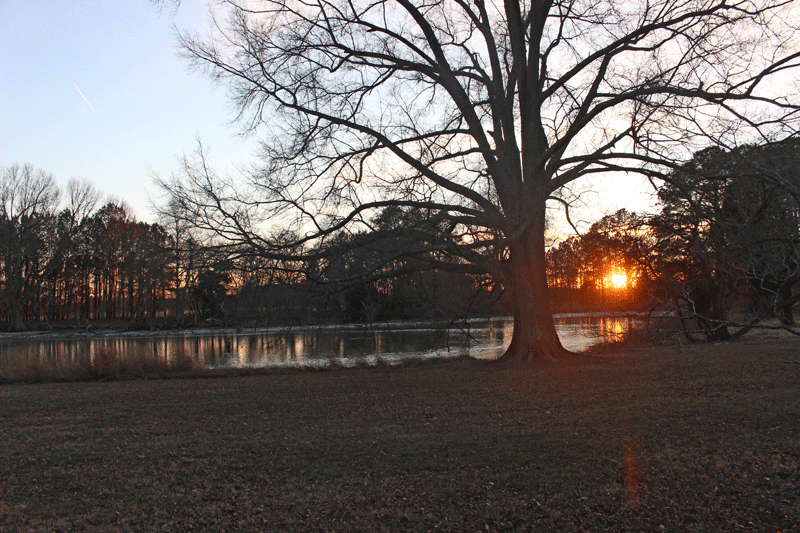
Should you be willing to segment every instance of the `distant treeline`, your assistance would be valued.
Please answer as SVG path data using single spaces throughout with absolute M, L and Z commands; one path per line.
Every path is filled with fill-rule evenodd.
M 445 320 L 474 316 L 507 315 L 510 311 L 501 287 L 489 276 L 470 269 L 466 262 L 435 251 L 417 252 L 431 223 L 422 213 L 396 206 L 386 207 L 361 233 L 337 233 L 319 248 L 318 260 L 303 263 L 265 258 L 252 248 L 204 238 L 180 214 L 165 208 L 159 223 L 138 222 L 124 205 L 112 201 L 100 206 L 100 195 L 89 183 L 72 180 L 62 192 L 51 175 L 29 165 L 3 168 L 0 186 L 0 318 L 11 331 L 35 327 L 90 327 L 98 323 L 115 322 L 134 328 L 160 328 L 204 324 L 282 325 L 426 318 Z M 547 253 L 547 272 L 555 312 L 661 309 L 670 312 L 710 339 L 727 338 L 733 314 L 753 322 L 772 316 L 792 325 L 800 272 L 800 208 L 799 149 L 794 142 L 770 147 L 749 146 L 730 151 L 705 150 L 673 172 L 659 188 L 660 212 L 646 215 L 621 210 L 594 223 L 588 231 L 561 241 Z M 612 277 L 626 275 L 625 285 Z
M 794 324 L 794 308 L 800 298 L 797 287 L 800 282 L 800 141 L 790 140 L 775 144 L 742 146 L 728 151 L 717 148 L 703 150 L 663 179 L 657 190 L 660 208 L 657 213 L 644 216 L 622 210 L 595 223 L 588 232 L 562 242 L 548 252 L 548 273 L 552 285 L 588 295 L 607 294 L 609 268 L 619 268 L 626 272 L 633 289 L 629 296 L 653 309 L 668 311 L 680 320 L 688 336 L 718 340 L 741 334 L 766 319 L 774 318 L 787 328 Z M 578 295 L 573 301 L 585 301 Z
M 158 328 L 213 323 L 293 324 L 323 322 L 358 322 L 399 318 L 443 318 L 459 316 L 469 309 L 474 313 L 493 314 L 499 299 L 476 289 L 479 281 L 467 274 L 442 271 L 407 272 L 373 281 L 338 283 L 311 279 L 295 266 L 259 258 L 251 253 L 220 248 L 197 239 L 179 217 L 164 217 L 161 223 L 138 222 L 126 206 L 111 202 L 98 208 L 100 195 L 89 183 L 73 181 L 61 192 L 51 174 L 28 165 L 3 168 L 0 188 L 0 319 L 11 330 L 53 326 L 89 327 L 99 322 L 123 322 L 133 328 Z

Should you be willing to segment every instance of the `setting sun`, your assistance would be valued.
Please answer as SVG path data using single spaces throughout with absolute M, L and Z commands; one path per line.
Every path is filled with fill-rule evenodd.
M 612 285 L 616 288 L 624 288 L 627 284 L 627 275 L 623 273 L 614 273 L 611 277 L 611 281 Z

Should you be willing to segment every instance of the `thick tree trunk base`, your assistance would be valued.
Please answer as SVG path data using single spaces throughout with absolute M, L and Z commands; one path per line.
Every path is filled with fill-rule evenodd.
M 546 340 L 538 341 L 532 336 L 526 335 L 520 331 L 521 327 L 515 327 L 511 342 L 502 356 L 494 361 L 500 364 L 530 364 L 540 362 L 549 362 L 554 363 L 567 361 L 584 360 L 587 356 L 569 351 L 562 346 L 554 330 L 551 335 L 545 335 Z
M 532 313 L 528 315 L 529 320 L 525 320 L 521 312 L 515 312 L 513 333 L 511 341 L 504 354 L 495 361 L 500 364 L 527 364 L 539 362 L 556 362 L 573 359 L 580 355 L 571 352 L 563 347 L 556 332 L 552 316 L 548 309 L 545 313 Z
M 552 309 L 549 300 L 548 282 L 546 274 L 547 266 L 544 237 L 545 225 L 545 202 L 531 206 L 534 212 L 527 220 L 528 226 L 510 245 L 509 275 L 506 283 L 512 297 L 514 313 L 514 328 L 511 342 L 505 353 L 496 361 L 501 364 L 528 364 L 540 362 L 550 363 L 562 361 L 574 355 L 563 347 L 556 331 Z

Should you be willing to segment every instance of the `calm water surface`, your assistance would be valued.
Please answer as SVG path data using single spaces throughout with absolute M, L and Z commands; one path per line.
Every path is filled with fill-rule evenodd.
M 325 366 L 333 360 L 342 365 L 353 365 L 361 362 L 374 363 L 380 360 L 390 362 L 412 357 L 444 357 L 468 354 L 476 358 L 491 359 L 499 357 L 511 341 L 513 321 L 509 319 L 475 320 L 446 329 L 431 323 L 419 322 L 400 322 L 362 326 L 342 326 L 303 328 L 280 328 L 261 330 L 193 332 L 184 334 L 143 334 L 42 337 L 0 340 L 0 364 L 24 357 L 47 361 L 55 365 L 74 363 L 93 357 L 102 350 L 124 353 L 145 354 L 169 362 L 181 357 L 190 357 L 198 366 L 210 368 L 252 366 Z M 598 342 L 624 335 L 634 319 L 627 317 L 606 317 L 587 315 L 558 315 L 556 319 L 558 332 L 565 347 L 577 351 L 583 350 Z

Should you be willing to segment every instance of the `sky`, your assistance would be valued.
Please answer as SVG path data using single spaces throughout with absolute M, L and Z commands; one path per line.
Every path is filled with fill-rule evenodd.
M 229 124 L 234 113 L 224 89 L 199 72 L 192 72 L 187 62 L 177 55 L 175 29 L 203 32 L 209 25 L 208 9 L 202 0 L 183 0 L 178 9 L 160 9 L 147 0 L 0 0 L 0 166 L 29 163 L 53 174 L 62 189 L 72 177 L 91 181 L 107 198 L 125 201 L 139 220 L 156 221 L 151 204 L 159 200 L 153 174 L 167 178 L 179 168 L 178 157 L 194 152 L 200 138 L 217 173 L 232 173 L 253 159 L 257 145 L 257 138 L 241 139 L 239 126 Z M 573 215 L 574 220 L 588 223 L 623 206 L 638 211 L 650 204 L 647 188 L 638 178 L 616 178 L 590 186 L 593 192 L 582 197 L 587 207 Z
M 241 140 L 238 128 L 229 124 L 232 114 L 224 87 L 215 86 L 204 74 L 191 71 L 186 61 L 178 57 L 174 27 L 202 32 L 208 25 L 207 7 L 200 0 L 183 0 L 177 11 L 169 8 L 160 10 L 147 0 L 0 0 L 0 166 L 29 163 L 53 174 L 62 189 L 71 177 L 90 180 L 103 194 L 126 202 L 139 220 L 155 220 L 149 204 L 158 196 L 152 173 L 167 177 L 178 168 L 178 157 L 195 151 L 198 137 L 209 150 L 211 161 L 223 171 L 246 162 L 255 152 L 255 139 Z

